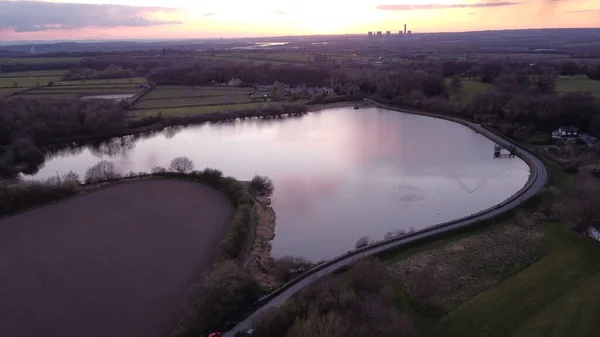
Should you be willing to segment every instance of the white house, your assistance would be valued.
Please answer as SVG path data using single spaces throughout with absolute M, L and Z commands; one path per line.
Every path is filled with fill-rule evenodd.
M 552 133 L 552 138 L 556 139 L 573 138 L 578 138 L 579 136 L 579 128 L 575 127 L 562 127 L 557 130 L 553 132 Z

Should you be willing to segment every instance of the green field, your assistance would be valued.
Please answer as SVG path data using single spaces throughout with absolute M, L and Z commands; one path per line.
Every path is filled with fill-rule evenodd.
M 252 103 L 251 99 L 246 95 L 235 95 L 231 96 L 212 96 L 200 98 L 183 98 L 161 99 L 157 99 L 149 100 L 145 98 L 140 101 L 135 108 L 142 109 L 169 108 L 170 107 L 198 106 L 226 104 L 233 104 Z
M 554 223 L 547 226 L 545 230 L 548 247 L 548 253 L 543 259 L 503 282 L 497 287 L 466 302 L 441 320 L 437 336 L 521 336 L 525 337 L 548 336 L 597 336 L 600 329 L 600 272 L 600 243 L 570 231 L 567 225 Z
M 16 83 L 18 88 L 26 88 L 33 87 L 39 84 L 44 85 L 48 84 L 48 82 L 52 81 L 56 81 L 60 80 L 61 76 L 48 76 L 44 77 L 31 77 L 9 78 L 0 78 L 0 87 L 13 87 Z
M 262 102 L 260 103 L 232 104 L 228 105 L 206 106 L 198 106 L 175 108 L 150 109 L 148 110 L 136 110 L 138 116 L 149 116 L 161 114 L 164 116 L 173 115 L 180 115 L 201 114 L 228 111 L 234 111 L 264 107 L 277 106 L 281 104 L 275 103 L 266 103 Z
M 0 99 L 11 95 L 14 93 L 20 92 L 26 90 L 25 88 L 0 88 Z
M 40 71 L 17 72 L 0 73 L 0 78 L 11 78 L 32 77 L 52 77 L 59 76 L 59 77 L 63 76 L 66 72 L 65 70 L 44 70 Z
M 93 80 L 71 81 L 64 81 L 56 82 L 54 86 L 81 86 L 98 85 L 121 84 L 134 85 L 137 83 L 143 83 L 147 81 L 144 77 L 139 77 L 137 78 L 111 79 Z
M 561 76 L 556 79 L 556 91 L 560 93 L 566 93 L 570 92 L 583 91 L 591 93 L 595 99 L 600 100 L 600 81 L 592 80 L 585 76 Z
M 164 114 L 179 114 L 215 112 L 225 109 L 244 109 L 250 107 L 255 107 L 264 102 L 252 102 L 249 93 L 253 91 L 253 88 L 248 88 L 217 86 L 200 86 L 196 87 L 186 86 L 160 86 L 147 94 L 135 105 L 144 115 L 149 111 L 153 114 L 158 113 L 157 111 L 162 110 Z
M 81 60 L 81 57 L 65 57 L 61 58 L 0 58 L 0 63 L 10 63 L 31 64 L 53 63 L 66 62 L 77 62 Z
M 493 90 L 493 86 L 490 84 L 481 82 L 476 80 L 462 79 L 462 88 L 460 92 L 456 93 L 451 93 L 451 99 L 458 101 L 464 104 L 470 103 L 477 94 L 492 90 Z M 450 86 L 451 79 L 446 79 L 447 86 Z
M 187 98 L 219 96 L 248 96 L 248 93 L 254 91 L 250 88 L 222 87 L 201 87 L 199 86 L 194 88 L 187 86 L 159 86 L 154 90 L 147 94 L 144 98 L 149 100 L 158 99 Z

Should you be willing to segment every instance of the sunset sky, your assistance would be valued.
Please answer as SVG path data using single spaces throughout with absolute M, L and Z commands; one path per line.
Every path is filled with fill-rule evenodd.
M 82 0 L 24 1 L 0 0 L 0 41 L 23 40 L 134 39 L 246 37 L 322 34 L 343 34 L 364 33 L 370 30 L 399 31 L 406 22 L 414 32 L 437 32 L 503 29 L 586 27 L 600 28 L 600 0 L 353 0 L 303 0 L 293 1 L 271 0 L 218 0 L 214 1 L 164 0 Z

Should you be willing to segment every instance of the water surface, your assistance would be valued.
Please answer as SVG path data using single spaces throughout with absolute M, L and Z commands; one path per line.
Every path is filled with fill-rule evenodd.
M 321 261 L 353 249 L 356 241 L 364 235 L 379 241 L 390 231 L 418 229 L 475 213 L 492 206 L 508 198 L 525 185 L 529 175 L 529 167 L 519 158 L 493 159 L 493 142 L 468 128 L 448 121 L 374 108 L 355 110 L 351 108 L 338 108 L 317 112 L 298 118 L 271 120 L 250 120 L 233 123 L 205 125 L 165 130 L 141 139 L 119 138 L 98 147 L 83 147 L 51 157 L 35 177 L 42 178 L 73 170 L 83 176 L 87 168 L 103 159 L 111 160 L 121 173 L 147 171 L 156 165 L 167 166 L 174 157 L 187 156 L 193 160 L 197 168 L 213 167 L 239 179 L 249 180 L 256 174 L 270 176 L 275 183 L 274 206 L 277 216 L 276 237 L 272 243 L 274 256 L 295 255 Z

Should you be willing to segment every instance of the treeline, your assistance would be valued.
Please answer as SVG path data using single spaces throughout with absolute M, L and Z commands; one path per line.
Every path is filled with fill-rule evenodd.
M 279 106 L 272 106 L 264 108 L 260 108 L 248 109 L 201 114 L 195 114 L 175 116 L 152 116 L 130 121 L 129 124 L 130 128 L 142 128 L 146 127 L 153 128 L 153 126 L 160 128 L 169 126 L 197 124 L 209 122 L 224 122 L 233 121 L 238 119 L 255 118 L 278 118 L 284 116 L 297 116 L 305 114 L 307 110 L 307 106 L 303 104 L 283 104 Z
M 133 70 L 124 68 L 111 65 L 107 69 L 103 70 L 96 70 L 89 68 L 75 68 L 71 69 L 66 73 L 64 74 L 62 79 L 66 81 L 86 80 L 103 79 L 116 79 L 131 78 L 137 76 L 142 76 L 145 74 L 142 72 L 137 73 Z
M 67 60 L 49 60 L 45 62 L 27 63 L 20 63 L 18 59 L 14 62 L 8 62 L 0 63 L 0 73 L 17 72 L 35 71 L 48 70 L 59 70 L 70 69 L 79 65 L 79 61 Z
M 8 100 L 0 100 L 0 110 L 2 114 L 0 118 L 0 145 L 8 145 L 18 139 L 23 138 L 29 139 L 39 145 L 53 142 L 59 139 L 68 139 L 75 136 L 88 135 L 101 136 L 114 134 L 127 128 L 127 112 L 115 103 L 98 100 L 58 99 L 28 100 L 30 99 L 15 98 Z
M 44 156 L 40 148 L 45 145 L 60 140 L 67 140 L 83 136 L 108 136 L 121 133 L 128 128 L 126 111 L 119 106 L 110 102 L 96 101 L 85 101 L 74 99 L 55 99 L 33 100 L 16 98 L 9 100 L 0 100 L 0 153 L 0 178 L 14 177 L 19 171 L 32 172 L 44 161 Z
M 192 85 L 203 85 L 213 83 L 223 83 L 235 78 L 241 79 L 244 83 L 251 84 L 271 84 L 277 81 L 285 83 L 289 85 L 296 86 L 303 84 L 310 86 L 321 86 L 330 84 L 330 76 L 331 72 L 330 67 L 317 65 L 304 65 L 300 66 L 292 64 L 274 65 L 268 62 L 263 64 L 245 63 L 235 63 L 225 60 L 218 62 L 200 62 L 184 65 L 178 65 L 153 69 L 147 76 L 150 80 L 163 84 Z
M 274 307 L 264 312 L 254 323 L 252 337 L 304 337 L 308 336 L 351 337 L 376 336 L 387 337 L 403 337 L 416 336 L 416 332 L 411 320 L 407 315 L 398 311 L 396 298 L 391 281 L 384 265 L 375 259 L 368 259 L 356 263 L 345 273 L 331 276 L 319 281 L 303 290 L 293 297 L 286 305 L 279 308 Z M 243 331 L 235 336 L 248 336 Z

